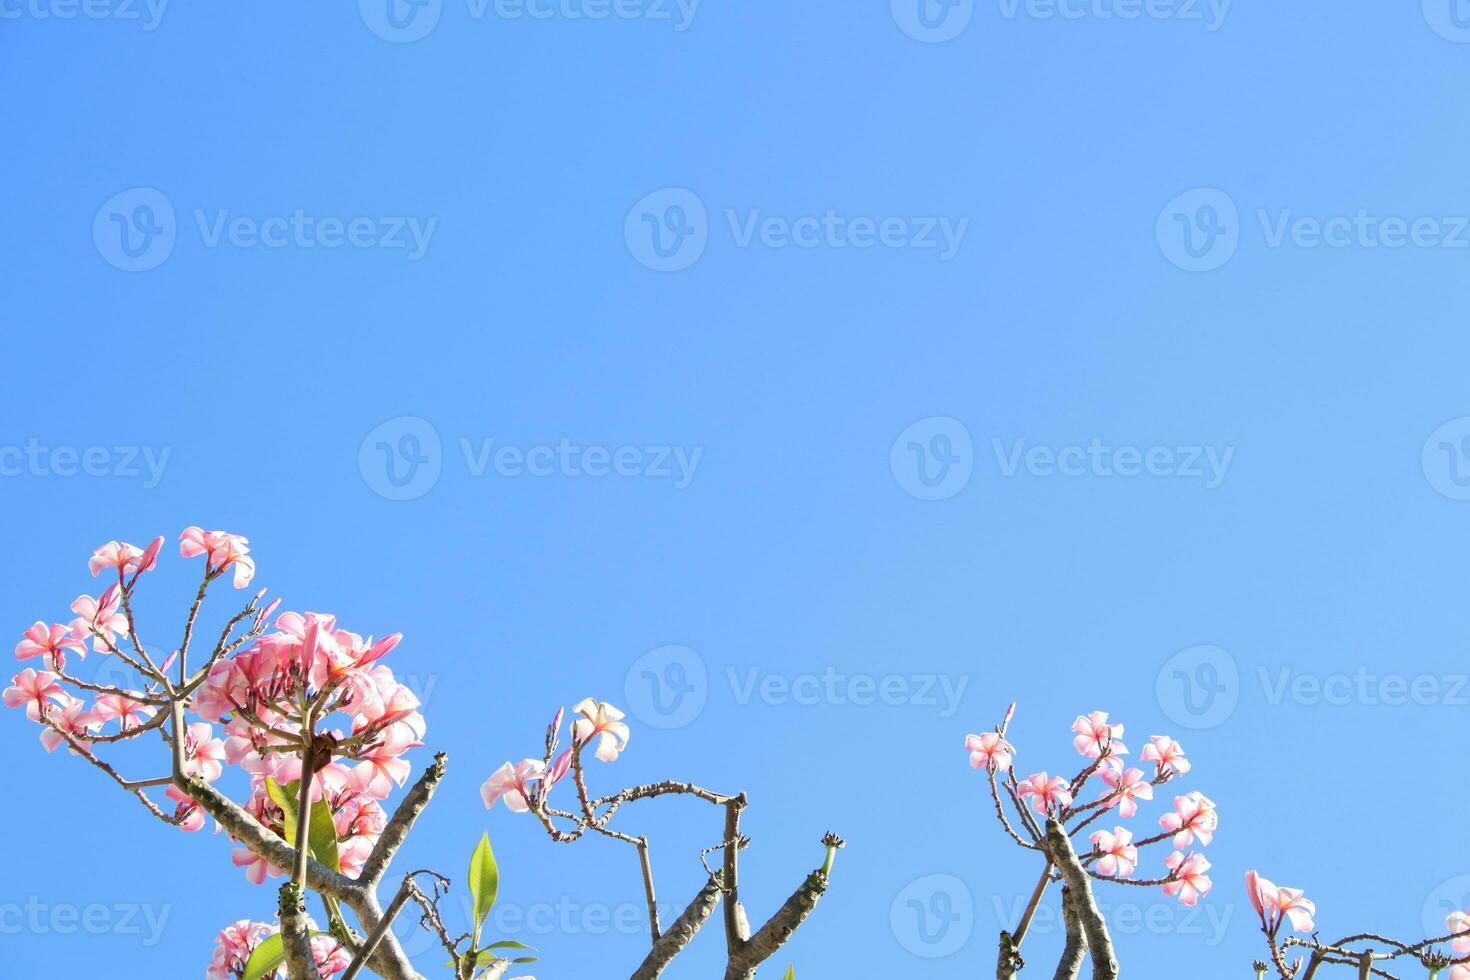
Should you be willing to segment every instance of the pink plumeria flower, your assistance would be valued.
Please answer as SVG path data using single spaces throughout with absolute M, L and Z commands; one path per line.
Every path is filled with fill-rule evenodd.
M 206 980 L 233 980 L 241 974 L 252 952 L 263 941 L 276 930 L 266 923 L 239 920 L 219 933 L 215 950 L 206 974 Z
M 249 556 L 248 538 L 222 531 L 206 531 L 196 526 L 190 526 L 181 533 L 180 554 L 187 558 L 205 554 L 208 573 L 216 573 L 232 565 L 234 569 L 233 584 L 236 589 L 243 588 L 249 584 L 255 573 L 254 561 Z
M 141 566 L 145 551 L 130 544 L 113 540 L 108 542 L 95 550 L 88 563 L 89 570 L 95 578 L 102 570 L 110 568 L 118 569 L 120 574 L 136 570 Z
M 1179 848 L 1193 845 L 1197 840 L 1200 846 L 1208 846 L 1219 826 L 1214 803 L 1202 794 L 1196 791 L 1174 799 L 1175 812 L 1160 817 L 1159 825 L 1163 830 L 1174 833 L 1174 847 Z
M 94 714 L 100 723 L 115 719 L 119 720 L 122 731 L 126 731 L 152 718 L 157 712 L 155 708 L 134 699 L 124 694 L 103 694 L 98 696 Z
M 966 735 L 965 748 L 970 753 L 969 761 L 972 768 L 984 767 L 996 772 L 1006 772 L 1011 768 L 1015 751 L 1009 743 L 997 733 L 993 732 Z
M 1121 740 L 1124 733 L 1124 726 L 1120 724 L 1108 724 L 1108 713 L 1095 711 L 1087 715 L 1078 717 L 1071 728 L 1077 735 L 1073 743 L 1078 752 L 1086 757 L 1098 758 L 1106 749 L 1112 757 L 1127 754 L 1128 750 Z
M 166 797 L 177 804 L 173 818 L 183 832 L 197 832 L 203 828 L 205 821 L 205 815 L 202 809 L 194 799 L 175 786 L 169 785 L 165 792 Z
M 1295 932 L 1310 933 L 1314 931 L 1315 904 L 1304 898 L 1302 890 L 1279 887 L 1253 870 L 1246 873 L 1246 884 L 1249 897 L 1268 934 L 1274 936 L 1284 915 L 1289 919 Z
M 422 744 L 413 738 L 412 733 L 402 726 L 393 726 L 388 729 L 379 740 L 366 750 L 358 753 L 356 757 L 360 764 L 352 771 L 351 786 L 375 799 L 384 799 L 391 793 L 393 784 L 402 787 L 411 771 L 411 765 L 401 757 L 406 751 Z
M 351 692 L 351 703 L 344 708 L 354 716 L 353 733 L 358 733 L 370 727 L 381 730 L 400 725 L 420 739 L 425 731 L 424 718 L 418 710 L 422 705 L 410 688 L 399 683 L 386 665 L 378 665 L 368 670 L 353 670 L 345 683 Z
M 1032 775 L 1018 784 L 1018 794 L 1022 799 L 1031 798 L 1033 808 L 1040 813 L 1048 813 L 1053 810 L 1070 806 L 1073 801 L 1068 782 L 1059 777 L 1050 777 L 1045 771 Z
M 1174 879 L 1161 886 L 1164 894 L 1171 897 L 1177 896 L 1181 904 L 1188 906 L 1196 905 L 1199 899 L 1208 893 L 1213 884 L 1206 873 L 1211 866 L 1201 853 L 1193 852 L 1186 855 L 1176 850 L 1164 861 Z
M 267 876 L 274 877 L 284 874 L 263 858 L 247 848 L 241 846 L 235 848 L 232 852 L 231 859 L 233 864 L 244 869 L 247 879 L 257 885 L 263 884 Z
M 48 753 L 54 752 L 56 748 L 67 741 L 61 731 L 82 741 L 101 727 L 101 722 L 87 707 L 85 702 L 69 695 L 63 694 L 58 704 L 59 709 L 48 712 L 49 725 L 40 734 L 40 742 Z M 71 751 L 76 755 L 77 751 L 74 747 Z
M 514 813 L 524 813 L 531 809 L 532 803 L 539 800 L 539 788 L 532 785 L 542 780 L 546 772 L 545 763 L 535 759 L 526 759 L 514 766 L 508 762 L 493 773 L 482 786 L 481 795 L 487 809 L 492 809 L 497 801 L 503 799 L 507 809 Z
M 1446 920 L 1448 934 L 1454 937 L 1452 945 L 1455 952 L 1461 954 L 1470 953 L 1470 912 L 1455 911 L 1449 914 Z
M 82 642 L 73 636 L 69 627 L 58 624 L 47 625 L 42 621 L 37 621 L 23 634 L 23 638 L 15 649 L 16 660 L 25 660 L 40 656 L 47 668 L 64 671 L 66 650 L 72 650 L 85 658 L 86 648 Z
M 1124 769 L 1121 764 L 1114 766 L 1104 766 L 1099 773 L 1104 782 L 1110 787 L 1106 809 L 1117 807 L 1121 816 L 1125 818 L 1132 818 L 1137 814 L 1137 799 L 1153 800 L 1153 787 L 1142 771 L 1136 768 Z
M 1191 765 L 1179 743 L 1169 736 L 1150 736 L 1150 743 L 1144 747 L 1140 755 L 1140 761 L 1156 763 L 1158 771 L 1162 773 L 1166 768 L 1179 775 L 1187 774 L 1191 769 Z
M 626 747 L 629 736 L 629 728 L 621 719 L 625 716 L 622 712 L 606 702 L 598 702 L 591 698 L 586 698 L 573 707 L 573 711 L 583 716 L 573 722 L 573 737 L 576 744 L 583 745 L 595 737 L 599 740 L 595 754 L 596 758 L 604 762 L 613 762 Z
M 12 685 L 3 691 L 3 702 L 5 706 L 13 708 L 24 706 L 28 718 L 33 721 L 40 721 L 50 704 L 64 704 L 70 697 L 60 685 L 58 676 L 54 673 L 26 668 L 12 678 Z
M 215 782 L 222 774 L 226 754 L 223 740 L 212 737 L 212 727 L 207 723 L 190 723 L 186 730 L 183 758 L 183 773 L 188 776 L 198 776 L 206 782 Z
M 68 625 L 72 638 L 83 643 L 90 638 L 94 650 L 99 653 L 108 653 L 117 635 L 126 633 L 128 629 L 128 618 L 121 611 L 121 590 L 115 582 L 98 598 L 82 595 L 72 602 L 70 608 L 78 616 Z
M 318 974 L 323 978 L 333 976 L 346 970 L 351 963 L 351 956 L 339 942 L 330 936 L 314 936 L 311 940 L 311 949 Z
M 1100 830 L 1093 833 L 1090 838 L 1096 851 L 1100 856 L 1095 866 L 1099 874 L 1111 877 L 1129 877 L 1135 872 L 1137 861 L 1137 848 L 1132 844 L 1133 834 L 1125 828 L 1118 826 L 1111 832 Z

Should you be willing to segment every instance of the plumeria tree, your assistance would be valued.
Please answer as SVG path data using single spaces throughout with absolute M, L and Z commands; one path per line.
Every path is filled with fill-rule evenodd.
M 1113 980 L 1120 971 L 1108 926 L 1094 896 L 1094 883 L 1159 889 L 1186 905 L 1195 905 L 1211 889 L 1210 864 L 1198 849 L 1210 844 L 1218 824 L 1214 803 L 1197 791 L 1175 796 L 1172 810 L 1158 818 L 1159 831 L 1140 838 L 1120 822 L 1136 817 L 1140 801 L 1152 801 L 1155 790 L 1190 773 L 1191 765 L 1179 743 L 1167 736 L 1152 736 L 1137 757 L 1144 768 L 1128 765 L 1123 725 L 1110 722 L 1108 714 L 1098 711 L 1078 717 L 1072 727 L 1074 747 L 1086 762 L 1070 779 L 1040 771 L 1022 779 L 1015 774 L 1016 750 L 1007 737 L 1015 711 L 1014 703 L 994 730 L 965 737 L 971 767 L 984 770 L 997 822 L 1014 844 L 1035 854 L 1043 867 L 1016 929 L 1000 933 L 996 980 L 1009 980 L 1026 966 L 1021 949 L 1040 903 L 1052 885 L 1061 884 L 1066 943 L 1054 975 L 1059 980 L 1078 977 L 1090 958 L 1094 980 Z M 1172 849 L 1155 875 L 1139 874 L 1140 852 L 1148 848 Z
M 115 540 L 95 550 L 88 569 L 107 583 L 100 594 L 77 597 L 68 623 L 37 622 L 24 632 L 15 656 L 28 662 L 3 693 L 3 703 L 38 724 L 46 752 L 65 747 L 163 823 L 186 832 L 199 831 L 211 817 L 233 844 L 231 860 L 256 885 L 280 877 L 277 915 L 272 921 L 238 920 L 220 932 L 206 974 L 209 980 L 378 976 L 390 980 L 419 980 L 391 925 L 409 904 L 450 956 L 446 969 L 456 980 L 503 977 L 530 950 L 515 941 L 493 941 L 481 933 L 498 891 L 499 875 L 487 837 L 474 849 L 466 878 L 472 911 L 470 931 L 454 936 L 439 911 L 450 879 L 430 869 L 408 872 L 383 902 L 391 864 L 446 774 L 446 756 L 440 752 L 411 784 L 410 752 L 423 746 L 427 728 L 417 699 L 386 662 L 402 636 L 367 637 L 340 627 L 331 614 L 282 612 L 258 590 L 206 638 L 200 617 L 211 587 L 226 577 L 237 591 L 250 587 L 256 570 L 246 537 L 190 526 L 178 538 L 182 557 L 203 559 L 203 574 L 187 610 L 178 647 L 163 657 L 143 642 L 133 610 L 140 584 L 157 566 L 166 540 L 159 537 L 143 548 Z M 588 698 L 576 706 L 567 749 L 561 749 L 562 712 L 547 732 L 545 755 L 495 772 L 483 787 L 484 802 L 535 814 L 556 841 L 573 842 L 588 832 L 636 845 L 649 906 L 652 949 L 633 977 L 658 977 L 724 899 L 729 977 L 751 978 L 811 912 L 826 887 L 838 839 L 828 834 L 825 860 L 761 929 L 751 932 L 738 898 L 739 815 L 747 799 L 668 780 L 593 798 L 585 778 L 583 751 L 604 762 L 613 762 L 627 745 L 629 730 L 614 706 Z M 683 914 L 665 930 L 658 923 L 648 841 L 611 828 L 612 817 L 626 803 L 668 795 L 690 795 L 724 810 L 725 835 L 718 845 L 724 860 Z M 123 775 L 116 754 L 123 743 L 152 744 L 163 744 L 150 773 Z M 576 810 L 554 808 L 547 795 L 569 772 L 577 794 Z M 229 766 L 247 775 L 248 794 L 234 800 L 217 786 Z M 73 665 L 90 655 L 111 658 L 110 669 L 86 681 Z M 308 895 L 320 904 L 320 919 L 307 916 Z
M 1258 917 L 1269 951 L 1269 961 L 1256 961 L 1253 966 L 1257 980 L 1263 980 L 1270 971 L 1282 980 L 1315 980 L 1326 967 L 1347 967 L 1364 980 L 1377 976 L 1394 980 L 1405 975 L 1404 967 L 1432 980 L 1470 980 L 1470 913 L 1457 911 L 1448 914 L 1445 935 L 1410 943 L 1374 933 L 1359 933 L 1331 942 L 1322 940 L 1315 929 L 1316 905 L 1299 889 L 1278 886 L 1253 870 L 1246 873 L 1246 892 Z M 1454 955 L 1445 953 L 1441 946 L 1449 942 Z

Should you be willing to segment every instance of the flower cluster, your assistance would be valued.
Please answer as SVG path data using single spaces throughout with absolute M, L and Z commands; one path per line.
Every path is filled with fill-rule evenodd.
M 1366 961 L 1374 975 L 1389 976 L 1394 975 L 1372 964 L 1401 959 L 1416 960 L 1429 971 L 1430 980 L 1436 980 L 1448 967 L 1447 980 L 1470 980 L 1470 912 L 1453 911 L 1446 918 L 1447 935 L 1412 943 L 1404 942 L 1374 933 L 1362 932 L 1331 943 L 1322 941 L 1317 934 L 1315 902 L 1305 898 L 1302 890 L 1278 886 L 1251 869 L 1245 876 L 1247 894 L 1259 920 L 1270 951 L 1270 963 L 1256 961 L 1255 968 L 1258 980 L 1273 966 L 1281 980 L 1294 980 L 1299 976 L 1312 975 L 1320 964 L 1352 965 L 1362 970 Z M 1444 955 L 1435 947 L 1449 941 L 1455 956 Z M 1294 949 L 1308 953 L 1310 966 L 1300 957 L 1288 956 Z M 1280 936 L 1287 922 L 1291 931 L 1308 936 Z
M 144 548 L 113 540 L 96 549 L 87 563 L 92 574 L 116 577 L 99 596 L 81 595 L 70 606 L 75 618 L 66 624 L 38 621 L 25 631 L 14 652 L 20 661 L 39 659 L 42 669 L 23 668 L 3 692 L 3 702 L 42 726 L 41 741 L 48 752 L 63 744 L 111 772 L 94 754 L 93 747 L 159 728 L 176 747 L 182 775 L 213 784 L 229 765 L 248 773 L 251 794 L 242 805 L 257 820 L 284 836 L 286 815 L 269 790 L 310 778 L 312 800 L 327 801 L 337 832 L 341 872 L 359 872 L 387 821 L 381 802 L 410 775 L 406 752 L 422 744 L 425 728 L 418 699 L 381 661 L 402 639 L 397 633 L 377 640 L 338 627 L 333 615 L 277 611 L 277 602 L 257 609 L 262 592 L 229 625 L 201 666 L 191 674 L 187 667 L 189 641 L 206 588 L 229 571 L 235 589 L 249 585 L 256 571 L 246 537 L 189 526 L 179 535 L 179 552 L 184 558 L 204 557 L 204 579 L 186 625 L 184 645 L 157 664 L 140 640 L 132 616 L 132 598 L 141 575 L 155 569 L 165 540 L 160 536 Z M 135 686 L 108 686 L 86 683 L 66 672 L 68 655 L 85 658 L 90 651 L 118 658 L 138 673 Z M 199 805 L 183 788 L 166 786 L 171 813 L 139 794 L 155 813 L 186 831 L 198 831 L 206 821 Z M 232 858 L 256 884 L 277 871 L 263 857 L 241 845 Z M 196 716 L 178 734 L 165 727 L 168 706 L 178 704 Z
M 603 762 L 614 762 L 627 745 L 630 733 L 622 711 L 607 703 L 587 697 L 574 706 L 573 711 L 577 716 L 571 726 L 572 746 L 557 754 L 558 736 L 564 717 L 564 711 L 559 709 L 547 732 L 545 757 L 541 759 L 527 758 L 516 764 L 506 762 L 487 779 L 480 790 L 487 810 L 498 801 L 503 800 L 507 809 L 516 813 L 543 813 L 549 792 L 580 759 L 581 750 L 596 741 L 595 757 Z
M 194 709 L 203 718 L 224 724 L 224 760 L 250 774 L 251 792 L 245 807 L 263 823 L 281 833 L 285 814 L 269 793 L 270 781 L 283 787 L 303 779 L 303 746 L 311 745 L 312 800 L 326 800 L 337 828 L 342 871 L 351 875 L 360 869 L 387 820 L 380 802 L 405 781 L 411 769 L 404 753 L 420 745 L 426 728 L 417 697 L 378 661 L 400 641 L 397 634 L 376 641 L 337 627 L 331 615 L 287 612 L 275 619 L 275 628 L 237 655 L 215 662 L 197 693 Z M 234 856 L 256 883 L 273 871 L 260 856 L 242 848 Z M 344 724 L 327 729 L 317 726 L 334 715 L 341 715 Z
M 987 771 L 997 814 L 1009 835 L 1024 847 L 1046 850 L 1041 822 L 1051 817 L 1061 823 L 1072 836 L 1110 813 L 1123 821 L 1137 816 L 1140 801 L 1152 801 L 1156 789 L 1189 773 L 1192 766 L 1180 744 L 1169 736 L 1152 735 L 1138 756 L 1139 766 L 1128 765 L 1124 725 L 1112 722 L 1106 712 L 1096 711 L 1077 717 L 1072 727 L 1074 748 L 1088 763 L 1071 779 L 1040 771 L 1020 779 L 1013 770 L 1017 750 L 1005 737 L 1014 709 L 1014 705 L 994 731 L 966 736 L 965 745 L 971 767 Z M 1213 801 L 1194 791 L 1175 797 L 1172 810 L 1157 821 L 1161 832 L 1139 839 L 1125 826 L 1094 830 L 1088 838 L 1093 849 L 1081 858 L 1092 878 L 1135 878 L 1139 849 L 1169 840 L 1176 849 L 1164 859 L 1165 873 L 1152 880 L 1132 883 L 1160 886 L 1165 894 L 1192 906 L 1211 889 L 1210 864 L 1195 848 L 1209 845 L 1218 827 L 1218 816 Z M 1096 777 L 1098 788 L 1089 799 L 1089 787 Z M 1014 812 L 1014 821 L 1007 815 L 1006 802 Z

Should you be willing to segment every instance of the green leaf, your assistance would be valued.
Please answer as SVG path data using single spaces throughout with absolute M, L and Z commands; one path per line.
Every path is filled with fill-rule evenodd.
M 340 871 L 340 859 L 336 830 L 329 807 L 325 800 L 317 800 L 312 803 L 308 839 L 308 852 L 320 863 L 335 871 Z M 266 776 L 266 787 L 268 795 L 284 812 L 283 830 L 286 840 L 294 846 L 296 838 L 297 806 L 300 788 L 299 780 L 282 786 Z
M 794 965 L 789 965 L 787 970 L 785 976 L 784 980 L 794 980 Z
M 511 940 L 504 940 L 489 945 L 484 949 L 491 950 L 509 948 L 521 950 L 533 950 L 536 948 L 520 942 Z
M 498 891 L 498 869 L 486 831 L 472 854 L 468 878 L 473 900 L 474 939 L 477 945 L 481 928 L 496 900 Z
M 296 810 L 296 796 L 289 792 L 288 787 L 282 787 L 272 778 L 267 776 L 265 781 L 268 795 L 286 814 L 287 820 L 294 826 Z M 292 782 L 289 787 L 299 787 L 299 782 Z
M 271 974 L 281 966 L 285 958 L 282 936 L 278 933 L 262 941 L 252 952 L 245 965 L 241 980 L 258 980 Z

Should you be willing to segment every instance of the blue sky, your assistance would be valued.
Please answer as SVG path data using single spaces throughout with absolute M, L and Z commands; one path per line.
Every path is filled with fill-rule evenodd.
M 427 4 L 195 6 L 5 0 L 0 45 L 7 220 L 0 223 L 6 302 L 0 468 L 9 574 L 0 619 L 16 635 L 90 586 L 83 562 L 93 546 L 204 525 L 248 534 L 271 593 L 366 633 L 405 632 L 394 661 L 427 701 L 428 747 L 451 753 L 451 775 L 403 861 L 458 873 L 487 827 L 502 859 L 503 933 L 544 949 L 539 976 L 619 975 L 644 953 L 636 860 L 613 841 L 554 846 L 526 820 L 481 808 L 477 786 L 499 762 L 534 754 L 553 710 L 589 694 L 632 707 L 633 742 L 600 786 L 676 776 L 751 795 L 745 903 L 762 920 L 820 859 L 825 829 L 847 837 L 827 899 L 782 955 L 804 977 L 982 975 L 1037 870 L 1001 836 L 959 744 L 1019 700 L 1013 733 L 1024 772 L 1072 768 L 1071 718 L 1104 708 L 1133 735 L 1176 734 L 1221 813 L 1213 897 L 1193 916 L 1157 894 L 1113 894 L 1121 956 L 1132 977 L 1245 976 L 1258 951 L 1239 880 L 1250 866 L 1317 899 L 1323 931 L 1414 934 L 1470 893 L 1470 854 L 1456 831 L 1470 794 L 1457 772 L 1467 715 L 1465 586 L 1470 454 L 1462 285 L 1470 253 L 1464 173 L 1470 13 L 1441 2 L 1372 6 L 1101 0 L 917 4 L 870 2 Z M 217 929 L 275 906 L 230 865 L 224 839 L 172 834 L 9 712 L 1 723 L 12 798 L 0 821 L 12 844 L 0 897 L 0 976 L 201 973 Z M 625 829 L 650 833 L 664 901 L 683 904 L 701 882 L 697 852 L 721 837 L 716 814 L 674 803 L 627 811 Z M 174 557 L 139 612 L 160 647 L 174 642 L 193 569 Z M 709 976 L 723 945 L 712 929 L 668 975 Z M 1054 922 L 1026 950 L 1044 975 L 1060 943 Z

